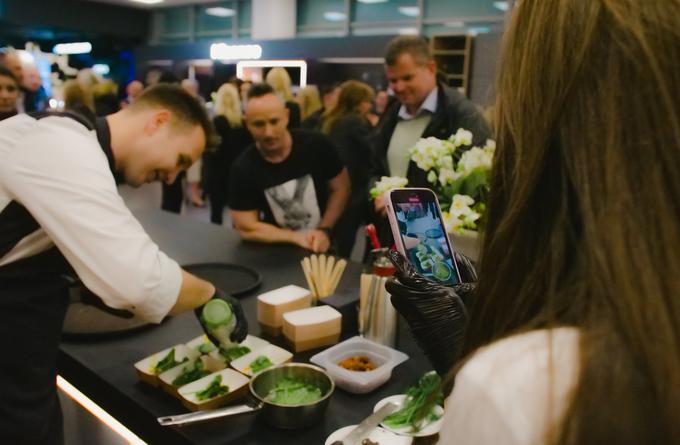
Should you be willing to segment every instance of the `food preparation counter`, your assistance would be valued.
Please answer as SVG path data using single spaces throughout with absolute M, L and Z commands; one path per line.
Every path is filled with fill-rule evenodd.
M 235 444 L 244 445 L 267 444 L 323 444 L 329 434 L 341 427 L 359 422 L 371 413 L 374 405 L 382 398 L 402 392 L 431 367 L 402 325 L 398 336 L 397 347 L 411 358 L 395 368 L 389 382 L 369 394 L 355 395 L 336 388 L 322 422 L 307 429 L 286 431 L 270 427 L 256 414 L 246 414 L 180 427 L 161 427 L 157 422 L 157 417 L 187 412 L 180 402 L 157 388 L 153 388 L 139 381 L 133 366 L 136 361 L 172 345 L 186 342 L 201 334 L 202 330 L 192 312 L 168 319 L 161 324 L 132 333 L 94 340 L 71 340 L 62 342 L 58 365 L 60 374 L 141 438 L 151 444 Z M 261 336 L 256 315 L 256 295 L 289 284 L 306 285 L 299 261 L 309 253 L 291 246 L 242 243 L 233 230 L 160 211 L 142 210 L 134 212 L 144 227 L 162 249 L 181 264 L 212 262 L 225 262 L 245 265 L 261 272 L 263 279 L 260 288 L 240 300 L 249 323 L 251 335 Z M 350 263 L 338 288 L 344 292 L 358 292 L 361 264 Z M 294 355 L 293 361 L 306 363 L 317 350 Z M 354 336 L 357 332 L 342 332 L 342 339 Z

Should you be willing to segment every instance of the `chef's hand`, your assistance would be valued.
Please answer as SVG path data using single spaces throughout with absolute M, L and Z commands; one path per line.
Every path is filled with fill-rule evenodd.
M 444 376 L 460 357 L 468 318 L 467 308 L 456 290 L 466 293 L 470 293 L 474 285 L 466 284 L 449 287 L 425 279 L 400 253 L 392 251 L 388 254 L 396 269 L 396 278 L 387 282 L 386 289 L 391 295 L 391 301 L 396 310 L 404 317 L 414 338 L 439 374 Z
M 242 308 L 240 302 L 219 289 L 215 287 L 215 292 L 211 299 L 218 298 L 228 303 L 231 309 L 236 321 L 234 329 L 230 335 L 230 340 L 235 343 L 241 343 L 246 337 L 248 333 L 248 324 Z M 194 312 L 200 324 L 208 338 L 217 346 L 221 346 L 219 340 L 215 338 L 201 320 L 201 314 L 204 306 L 200 306 L 194 309 Z
M 331 243 L 330 239 L 326 232 L 322 230 L 314 229 L 316 230 L 311 230 L 307 233 L 308 239 L 311 249 L 315 253 L 324 253 L 328 251 L 330 247 Z

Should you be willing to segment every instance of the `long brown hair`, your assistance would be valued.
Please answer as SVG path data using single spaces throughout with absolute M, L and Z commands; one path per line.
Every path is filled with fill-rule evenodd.
M 372 101 L 374 94 L 374 90 L 368 85 L 362 82 L 353 80 L 349 80 L 341 84 L 341 89 L 336 104 L 329 110 L 324 113 L 323 118 L 322 131 L 327 134 L 331 132 L 338 119 L 350 114 L 359 112 L 359 106 L 365 101 Z
M 467 353 L 500 338 L 532 329 L 567 325 L 579 327 L 581 334 L 580 379 L 562 424 L 555 427 L 546 441 L 561 444 L 609 444 L 680 443 L 680 201 L 680 26 L 680 0 L 523 0 L 516 6 L 505 40 L 499 71 L 496 115 L 497 147 L 479 275 L 479 284 L 466 339 Z

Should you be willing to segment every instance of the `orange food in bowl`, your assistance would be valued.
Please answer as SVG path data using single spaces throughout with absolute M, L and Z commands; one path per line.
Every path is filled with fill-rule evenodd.
M 353 356 L 345 359 L 339 362 L 338 365 L 348 370 L 353 371 L 363 372 L 370 371 L 376 369 L 376 365 L 366 356 Z

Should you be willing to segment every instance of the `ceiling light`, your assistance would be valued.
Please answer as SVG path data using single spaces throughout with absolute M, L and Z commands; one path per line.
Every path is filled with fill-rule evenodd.
M 479 26 L 477 27 L 469 27 L 467 30 L 468 34 L 475 36 L 479 34 L 483 34 L 491 32 L 490 31 L 490 27 Z
M 343 21 L 347 18 L 346 14 L 342 12 L 332 11 L 328 11 L 323 14 L 324 18 L 328 21 L 336 22 Z
M 447 27 L 458 28 L 466 26 L 464 21 L 457 20 L 453 20 L 455 21 L 449 21 L 444 23 L 445 26 Z
M 230 8 L 220 7 L 210 7 L 205 9 L 205 14 L 208 15 L 220 17 L 231 17 L 235 15 L 235 10 Z
M 509 10 L 509 5 L 508 1 L 495 1 L 494 0 L 493 5 L 495 8 L 505 12 Z
M 370 4 L 385 3 L 389 0 L 358 0 L 359 3 Z
M 138 3 L 147 4 L 156 4 L 161 3 L 165 0 L 130 0 L 130 1 Z
M 401 6 L 397 8 L 401 14 L 411 17 L 418 17 L 420 13 L 420 8 L 417 6 Z
M 259 45 L 229 45 L 225 43 L 215 43 L 210 46 L 210 57 L 214 60 L 233 60 L 256 59 L 260 59 L 262 55 L 262 47 Z
M 107 64 L 94 64 L 92 67 L 93 72 L 101 76 L 105 76 L 109 74 L 110 72 L 110 66 Z
M 90 42 L 75 42 L 71 43 L 64 43 L 55 45 L 53 49 L 53 53 L 62 55 L 67 54 L 83 54 L 90 53 L 92 49 L 92 46 Z
M 419 33 L 418 32 L 417 28 L 413 27 L 408 27 L 404 28 L 400 28 L 398 32 L 400 36 L 401 35 L 416 35 Z

